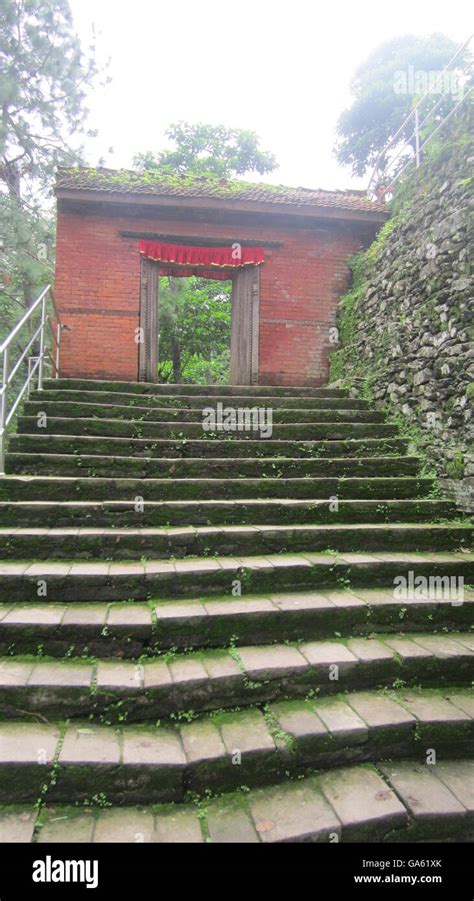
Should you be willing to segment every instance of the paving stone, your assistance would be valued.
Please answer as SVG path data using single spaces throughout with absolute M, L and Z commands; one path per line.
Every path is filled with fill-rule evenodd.
M 348 693 L 346 698 L 347 702 L 372 730 L 396 730 L 397 734 L 403 734 L 402 727 L 411 728 L 416 721 L 415 716 L 395 701 L 381 695 L 367 692 Z
M 44 605 L 30 605 L 16 606 L 9 610 L 1 620 L 5 624 L 13 625 L 20 624 L 31 624 L 36 626 L 49 625 L 59 625 L 67 609 L 64 605 L 46 604 Z
M 178 843 L 182 844 L 193 843 L 203 843 L 203 837 L 199 819 L 196 810 L 182 810 L 176 809 L 172 812 L 162 813 L 157 813 L 155 817 L 155 824 L 154 841 L 162 843 Z
M 70 842 L 75 843 L 88 843 L 92 841 L 95 823 L 95 819 L 92 811 L 86 811 L 79 813 L 64 813 L 60 810 L 48 813 L 47 819 L 41 827 L 37 840 L 40 843 L 51 842 L 66 843 Z
M 431 651 L 423 647 L 415 641 L 405 637 L 405 638 L 394 637 L 385 639 L 385 644 L 395 652 L 400 659 L 403 666 L 411 667 L 414 661 L 418 665 L 421 661 L 425 664 L 433 659 L 433 655 Z
M 316 709 L 318 716 L 331 734 L 338 744 L 343 744 L 348 741 L 352 744 L 358 744 L 366 742 L 368 738 L 368 729 L 366 724 L 348 704 L 341 700 L 335 699 L 325 699 L 317 703 Z
M 17 764 L 29 763 L 45 765 L 53 761 L 60 735 L 60 731 L 56 726 L 36 723 L 0 723 L 0 764 Z
M 249 677 L 257 680 L 282 678 L 289 675 L 289 672 L 302 672 L 307 668 L 307 664 L 303 656 L 294 648 L 283 645 L 276 645 L 272 646 L 239 648 L 239 656 Z
M 452 695 L 448 692 L 445 696 L 455 707 L 467 714 L 470 718 L 474 719 L 474 695 L 466 693 L 456 693 Z
M 159 727 L 154 730 L 147 729 L 136 729 L 128 727 L 122 732 L 122 761 L 125 766 L 172 766 L 177 768 L 185 766 L 186 758 L 178 734 L 172 730 Z
M 312 744 L 316 742 L 322 744 L 321 739 L 327 740 L 328 736 L 328 730 L 321 720 L 311 709 L 308 702 L 300 702 L 284 701 L 270 705 L 271 713 L 274 715 L 282 729 L 287 733 L 293 737 L 300 743 L 305 739 L 310 739 Z
M 0 685 L 4 688 L 18 686 L 25 686 L 34 667 L 34 663 L 23 663 L 17 662 L 14 658 L 10 660 L 5 660 L 0 663 Z
M 310 780 L 303 786 L 296 784 L 289 784 L 273 789 L 251 792 L 247 800 L 261 841 L 265 843 L 280 842 L 310 841 L 327 842 L 331 837 L 333 841 L 340 833 L 340 822 L 334 811 L 314 785 Z
M 389 664 L 384 669 L 384 671 L 394 667 L 394 659 L 393 652 L 378 640 L 373 639 L 353 638 L 348 641 L 348 647 L 351 652 L 361 660 L 363 664 L 368 665 L 370 664 L 380 666 L 384 664 Z
M 161 620 L 174 619 L 193 620 L 193 624 L 197 624 L 206 619 L 208 613 L 202 603 L 194 601 L 189 603 L 183 602 L 173 602 L 169 603 L 165 602 L 156 605 L 154 609 L 158 622 Z
M 205 683 L 209 681 L 209 676 L 202 662 L 195 658 L 191 657 L 187 658 L 185 657 L 178 660 L 172 660 L 169 664 L 169 669 L 173 682 L 176 684 L 191 682 L 196 683 Z
M 107 614 L 107 606 L 104 604 L 89 604 L 81 602 L 69 604 L 65 612 L 62 623 L 63 625 L 97 627 L 105 625 Z
M 269 600 L 245 599 L 247 600 L 209 601 L 203 605 L 208 615 L 213 617 L 218 616 L 233 616 L 246 617 L 254 614 L 274 612 L 275 608 Z
M 229 684 L 234 684 L 243 680 L 243 675 L 238 665 L 228 652 L 216 652 L 206 654 L 203 663 L 210 678 L 214 681 L 228 681 Z
M 144 664 L 143 668 L 144 676 L 144 684 L 145 690 L 149 689 L 160 688 L 167 686 L 171 687 L 172 683 L 171 674 L 165 661 L 156 661 L 154 662 Z
M 237 717 L 231 714 L 227 719 L 225 714 L 220 724 L 221 734 L 228 754 L 233 755 L 237 749 L 244 755 L 271 751 L 275 751 L 275 744 L 262 714 L 258 711 L 248 711 Z
M 36 816 L 35 811 L 22 808 L 16 809 L 18 810 L 5 812 L 0 811 L 0 843 L 26 843 L 32 841 Z
M 97 667 L 96 684 L 98 690 L 116 689 L 135 692 L 139 691 L 143 684 L 144 674 L 144 668 L 142 664 L 131 662 L 116 662 L 104 660 L 100 660 Z
M 67 689 L 70 688 L 90 688 L 95 667 L 90 664 L 76 664 L 72 662 L 64 662 L 56 663 L 42 662 L 34 666 L 28 680 L 28 686 L 43 686 Z
M 438 761 L 436 765 L 433 769 L 437 778 L 441 780 L 451 792 L 469 812 L 471 816 L 474 816 L 474 760 L 457 760 L 455 761 Z
M 357 657 L 343 644 L 338 642 L 320 642 L 304 643 L 299 646 L 302 654 L 311 665 L 317 667 L 322 670 L 324 674 L 329 676 L 332 671 L 328 668 L 338 665 L 339 675 L 348 676 L 354 669 L 360 665 Z
M 120 746 L 118 736 L 112 729 L 92 725 L 76 726 L 70 725 L 67 730 L 59 756 L 59 764 L 64 765 L 74 764 L 79 765 L 118 765 L 120 761 Z
M 116 842 L 141 843 L 146 843 L 155 841 L 154 828 L 154 819 L 152 811 L 131 808 L 101 811 L 96 822 L 93 838 L 94 843 Z
M 258 836 L 253 822 L 249 812 L 237 804 L 230 804 L 224 799 L 208 803 L 206 821 L 211 841 L 215 843 L 253 843 L 258 842 Z
M 191 763 L 198 761 L 202 761 L 218 759 L 225 756 L 227 752 L 218 728 L 211 721 L 203 720 L 188 724 L 185 724 L 180 727 L 180 731 L 187 760 Z
M 447 700 L 438 694 L 434 694 L 427 691 L 422 694 L 405 691 L 400 696 L 400 701 L 411 713 L 415 715 L 420 722 L 427 723 L 437 723 L 454 722 L 461 723 L 466 722 L 466 714 Z
M 320 788 L 334 810 L 342 824 L 342 841 L 358 841 L 364 839 L 378 839 L 392 830 L 405 825 L 408 821 L 406 809 L 372 766 L 355 766 L 350 768 L 322 774 L 319 780 Z
M 450 790 L 436 775 L 437 767 L 426 764 L 417 764 L 410 762 L 396 762 L 392 764 L 379 764 L 378 768 L 385 776 L 415 820 L 451 818 L 463 819 L 466 813 L 466 808 Z
M 145 627 L 142 631 L 144 635 L 151 630 L 151 610 L 146 606 L 138 603 L 133 605 L 129 604 L 112 606 L 108 609 L 107 622 L 107 626 L 117 628 L 124 628 L 133 627 L 134 631 L 141 626 Z
M 310 610 L 327 611 L 333 609 L 333 604 L 328 598 L 321 594 L 314 593 L 296 594 L 286 594 L 281 593 L 270 595 L 270 601 L 282 611 Z
M 471 656 L 474 652 L 463 646 L 452 638 L 445 636 L 424 636 L 416 636 L 414 640 L 422 647 L 425 648 L 437 657 L 444 658 L 454 657 L 454 658 Z

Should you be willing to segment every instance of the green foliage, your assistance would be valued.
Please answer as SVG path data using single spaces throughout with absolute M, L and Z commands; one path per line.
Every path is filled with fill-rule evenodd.
M 194 277 L 186 278 L 170 278 L 165 276 L 160 279 L 160 303 L 159 376 L 161 381 L 223 383 L 228 381 L 229 354 L 231 319 L 231 299 L 232 283 L 228 281 L 212 281 Z
M 454 453 L 453 458 L 446 463 L 446 472 L 449 478 L 454 479 L 463 479 L 465 472 L 465 467 L 464 454 L 459 450 Z
M 137 154 L 134 158 L 134 165 L 146 170 L 152 170 L 171 175 L 182 174 L 191 174 L 207 177 L 211 176 L 220 177 L 239 176 L 252 171 L 264 174 L 273 171 L 277 166 L 275 158 L 272 153 L 260 150 L 258 134 L 250 130 L 230 129 L 223 126 L 200 123 L 193 124 L 182 121 L 176 123 L 172 123 L 166 132 L 166 136 L 175 144 L 175 149 L 165 150 L 157 154 L 150 151 Z
M 68 0 L 0 0 L 0 55 L 2 70 L 0 85 L 0 227 L 4 248 L 0 260 L 0 303 L 2 310 L 1 333 L 8 331 L 52 275 L 54 232 L 49 198 L 57 164 L 72 164 L 81 159 L 81 148 L 75 145 L 78 135 L 84 132 L 87 110 L 85 106 L 86 93 L 97 74 L 93 45 L 85 55 L 74 29 Z
M 375 164 L 376 159 L 387 143 L 396 133 L 420 97 L 402 89 L 400 73 L 407 73 L 410 66 L 414 72 L 441 72 L 458 48 L 457 44 L 443 34 L 436 33 L 423 38 L 413 35 L 405 35 L 391 40 L 379 46 L 356 71 L 351 85 L 354 98 L 352 106 L 341 114 L 337 127 L 338 137 L 335 154 L 341 164 L 351 166 L 354 175 L 361 176 Z M 435 113 L 436 117 L 443 117 L 457 102 L 458 96 L 454 93 L 444 97 Z M 409 122 L 400 136 L 400 141 L 391 149 L 394 153 L 408 140 L 412 141 L 413 123 Z M 465 67 L 471 56 L 466 50 L 458 59 L 459 72 Z M 433 94 L 433 106 L 440 96 Z

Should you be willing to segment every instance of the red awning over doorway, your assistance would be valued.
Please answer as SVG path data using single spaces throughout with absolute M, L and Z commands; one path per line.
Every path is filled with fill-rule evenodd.
M 140 241 L 139 252 L 147 259 L 163 263 L 164 267 L 160 270 L 160 274 L 185 277 L 195 275 L 205 278 L 210 278 L 224 280 L 231 277 L 231 270 L 251 265 L 260 265 L 264 260 L 264 250 L 260 247 L 243 247 L 236 242 L 227 247 L 213 247 L 182 245 L 157 242 L 144 239 Z M 173 266 L 182 268 L 169 268 L 168 263 Z

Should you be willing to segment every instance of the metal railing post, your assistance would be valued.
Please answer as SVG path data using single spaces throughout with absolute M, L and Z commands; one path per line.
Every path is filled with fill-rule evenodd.
M 56 336 L 56 344 L 55 367 L 55 379 L 59 378 L 60 354 L 61 333 L 62 329 L 61 325 L 58 321 L 57 325 Z
M 0 395 L 0 474 L 5 474 L 5 448 L 6 426 L 7 404 L 8 370 L 9 363 L 8 348 L 7 346 L 3 352 L 2 383 Z
M 43 298 L 41 308 L 41 320 L 40 343 L 39 355 L 38 378 L 38 390 L 42 390 L 43 384 L 43 369 L 44 355 L 45 337 L 46 315 L 46 294 Z

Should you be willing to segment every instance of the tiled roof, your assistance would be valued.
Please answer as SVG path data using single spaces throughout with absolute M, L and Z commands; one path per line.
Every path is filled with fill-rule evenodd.
M 382 202 L 369 200 L 364 191 L 329 191 L 231 180 L 184 175 L 164 176 L 148 171 L 144 173 L 124 169 L 116 170 L 101 168 L 96 169 L 83 167 L 61 168 L 57 171 L 56 192 L 69 191 L 158 196 L 198 198 L 235 199 L 255 203 L 324 207 L 373 212 L 386 212 L 388 207 Z

